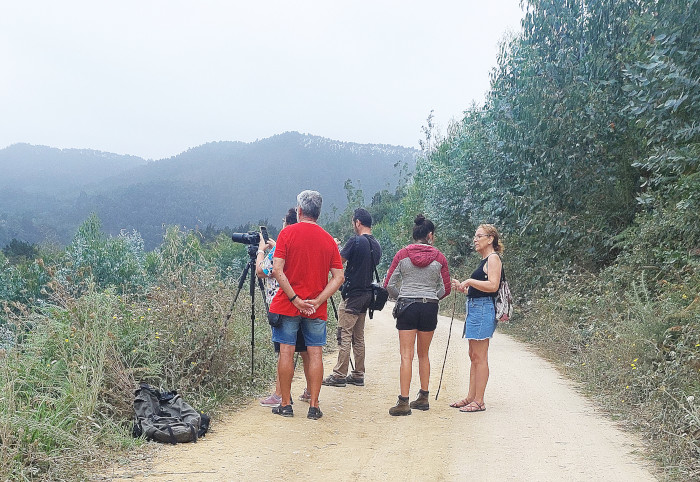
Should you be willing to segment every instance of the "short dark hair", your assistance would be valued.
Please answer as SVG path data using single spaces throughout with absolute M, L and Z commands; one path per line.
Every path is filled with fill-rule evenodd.
M 353 222 L 359 220 L 362 225 L 366 227 L 371 228 L 372 224 L 372 218 L 370 214 L 366 209 L 362 208 L 358 208 L 354 210 L 353 218 Z
M 424 214 L 420 214 L 416 216 L 414 221 L 413 234 L 413 239 L 417 241 L 422 241 L 426 240 L 429 233 L 434 233 L 435 229 L 433 222 L 425 218 Z
M 291 225 L 296 223 L 298 222 L 296 209 L 293 207 L 288 210 L 284 220 L 287 225 Z

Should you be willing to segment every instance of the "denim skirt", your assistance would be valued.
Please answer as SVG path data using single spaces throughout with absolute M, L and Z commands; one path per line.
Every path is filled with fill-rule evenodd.
M 492 297 L 481 297 L 479 298 L 467 298 L 466 305 L 466 319 L 463 337 L 468 339 L 481 340 L 492 338 L 497 324 L 495 316 L 495 311 L 494 302 Z

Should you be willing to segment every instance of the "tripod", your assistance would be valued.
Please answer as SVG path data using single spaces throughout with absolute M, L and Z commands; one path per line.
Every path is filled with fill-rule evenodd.
M 225 333 L 230 317 L 232 316 L 234 307 L 245 281 L 246 277 L 250 274 L 249 285 L 249 292 L 251 300 L 251 383 L 254 378 L 254 368 L 255 312 L 255 281 L 257 278 L 257 283 L 262 295 L 263 300 L 267 311 L 269 308 L 265 297 L 265 293 L 262 280 L 255 275 L 255 262 L 257 255 L 258 245 L 249 244 L 247 248 L 249 256 L 249 260 L 239 278 L 238 283 L 238 287 L 234 297 L 228 314 L 225 320 L 222 331 Z

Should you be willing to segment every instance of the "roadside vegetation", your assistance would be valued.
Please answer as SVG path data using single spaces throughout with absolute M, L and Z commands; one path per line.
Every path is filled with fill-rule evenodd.
M 63 251 L 37 251 L 34 258 L 18 256 L 12 244 L 0 258 L 2 357 L 0 364 L 0 477 L 4 480 L 61 480 L 86 478 L 85 470 L 111 458 L 106 454 L 142 443 L 131 436 L 133 394 L 140 381 L 178 391 L 193 407 L 212 414 L 223 404 L 267 390 L 274 375 L 274 360 L 269 341 L 269 331 L 260 292 L 257 297 L 255 378 L 251 381 L 251 308 L 246 283 L 225 330 L 224 323 L 237 287 L 237 278 L 248 259 L 245 246 L 233 244 L 226 235 L 204 247 L 195 233 L 169 228 L 159 249 L 146 254 L 137 233 L 111 238 L 101 232 L 99 221 L 94 215 L 81 226 L 72 243 Z
M 526 12 L 521 31 L 504 40 L 485 103 L 468 107 L 463 118 L 440 136 L 429 117 L 424 129 L 423 154 L 411 181 L 370 210 L 393 213 L 376 231 L 393 239 L 410 226 L 409 215 L 424 211 L 439 227 L 436 238 L 457 277 L 467 277 L 476 264 L 470 238 L 480 223 L 493 223 L 502 231 L 506 246 L 505 268 L 518 301 L 514 323 L 502 329 L 534 345 L 583 384 L 600 406 L 648 441 L 648 455 L 657 461 L 661 477 L 670 480 L 700 479 L 700 171 L 700 2 L 694 0 L 659 2 L 644 0 L 582 0 L 566 1 L 532 0 L 524 2 Z

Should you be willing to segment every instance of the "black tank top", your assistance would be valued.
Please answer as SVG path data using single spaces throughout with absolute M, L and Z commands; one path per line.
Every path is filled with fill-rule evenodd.
M 482 260 L 477 269 L 476 268 L 470 277 L 473 279 L 481 281 L 488 281 L 487 273 L 484 272 L 484 267 L 488 259 L 488 256 Z M 470 286 L 468 289 L 467 296 L 468 298 L 472 298 L 495 297 L 496 293 L 484 292 L 475 288 Z

